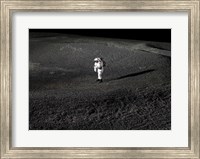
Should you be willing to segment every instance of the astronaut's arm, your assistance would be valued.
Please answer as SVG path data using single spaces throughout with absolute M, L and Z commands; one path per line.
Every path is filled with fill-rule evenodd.
M 97 67 L 98 66 L 94 65 L 94 72 L 97 72 Z

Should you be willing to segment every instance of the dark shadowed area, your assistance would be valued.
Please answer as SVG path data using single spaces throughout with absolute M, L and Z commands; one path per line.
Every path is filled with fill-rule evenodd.
M 29 31 L 29 129 L 32 130 L 171 130 L 171 34 L 171 30 L 167 29 L 163 30 L 157 30 L 158 36 L 155 29 L 137 30 L 116 29 L 98 30 L 40 30 L 35 29 Z M 106 62 L 106 66 L 103 75 L 103 83 L 96 82 L 97 75 L 93 70 L 93 59 L 96 57 L 103 57 Z M 141 32 L 146 35 L 139 36 Z M 150 38 L 154 33 L 154 37 Z

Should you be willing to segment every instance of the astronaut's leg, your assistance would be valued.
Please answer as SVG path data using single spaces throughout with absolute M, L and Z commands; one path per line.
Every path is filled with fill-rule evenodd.
M 100 69 L 98 69 L 98 81 L 102 82 L 102 75 L 103 71 Z

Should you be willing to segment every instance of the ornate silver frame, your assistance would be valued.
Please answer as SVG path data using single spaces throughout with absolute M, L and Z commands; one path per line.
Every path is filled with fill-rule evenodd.
M 200 145 L 199 138 L 199 103 L 200 105 L 199 99 L 200 95 L 199 78 L 200 73 L 199 69 L 200 63 L 199 44 L 199 9 L 200 11 L 199 4 L 200 0 L 140 0 L 142 1 L 134 0 L 79 0 L 75 1 L 69 0 L 59 0 L 55 1 L 49 0 L 0 0 L 1 4 L 1 14 L 0 23 L 1 28 L 0 57 L 0 107 L 1 110 L 0 119 L 1 134 L 0 139 L 1 157 L 2 159 L 15 158 L 87 158 L 140 158 L 189 158 L 187 159 L 199 158 Z M 179 147 L 167 148 L 141 148 L 91 148 L 72 148 L 74 147 L 66 148 L 47 148 L 43 147 L 39 148 L 15 148 L 11 146 L 12 128 L 11 124 L 12 118 L 12 107 L 11 92 L 12 94 L 11 80 L 12 68 L 11 70 L 12 57 L 12 49 L 11 45 L 12 39 L 12 33 L 11 29 L 12 23 L 11 19 L 14 12 L 18 12 L 19 11 L 33 12 L 36 11 L 48 12 L 55 11 L 89 11 L 94 12 L 111 11 L 116 11 L 120 12 L 125 11 L 150 11 L 163 12 L 186 11 L 189 15 L 189 59 L 189 72 L 188 76 L 189 80 L 189 137 L 188 135 L 189 145 L 187 148 Z

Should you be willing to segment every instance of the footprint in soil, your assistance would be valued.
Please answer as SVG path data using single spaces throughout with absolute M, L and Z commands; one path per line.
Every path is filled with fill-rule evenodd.
M 96 110 L 92 109 L 90 111 L 89 109 L 88 115 L 91 115 L 95 113 L 95 111 Z

